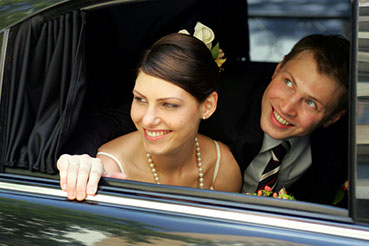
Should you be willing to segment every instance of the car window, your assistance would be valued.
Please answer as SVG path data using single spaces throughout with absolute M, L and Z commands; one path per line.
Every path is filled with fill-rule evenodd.
M 253 61 L 263 61 L 278 62 L 282 60 L 284 55 L 288 53 L 294 44 L 301 38 L 310 34 L 318 33 L 325 34 L 339 34 L 349 38 L 350 36 L 350 0 L 344 0 L 301 1 L 287 0 L 286 1 L 272 0 L 248 0 L 248 11 L 249 19 L 248 19 L 250 35 L 250 59 Z
M 42 151 L 42 158 L 34 155 L 32 164 L 24 163 L 17 168 L 12 162 L 7 163 L 7 172 L 25 175 L 48 176 L 44 173 L 56 173 L 55 166 L 55 155 L 72 151 L 77 154 L 85 153 L 86 148 L 90 150 L 100 146 L 86 146 L 77 141 L 82 138 L 74 133 L 84 127 L 89 132 L 92 128 L 86 127 L 85 122 L 93 123 L 90 117 L 96 119 L 101 116 L 114 120 L 118 112 L 110 109 L 117 108 L 122 100 L 128 103 L 131 99 L 131 87 L 135 74 L 135 60 L 141 48 L 146 47 L 159 37 L 162 32 L 174 29 L 171 23 L 167 23 L 163 20 L 163 30 L 159 31 L 149 23 L 139 21 L 143 18 L 139 15 L 131 16 L 139 25 L 120 27 L 115 23 L 129 23 L 128 15 L 142 2 L 138 1 L 121 9 L 118 5 L 110 8 L 87 8 L 83 11 L 87 14 L 89 23 L 86 27 L 85 40 L 89 40 L 81 51 L 86 52 L 87 60 L 87 76 L 89 83 L 85 96 L 78 97 L 83 104 L 74 105 L 62 114 L 66 113 L 75 114 L 73 119 L 64 120 L 70 125 L 57 126 L 66 131 L 55 137 L 55 144 L 50 144 L 50 149 Z M 303 36 L 312 33 L 329 33 L 340 34 L 350 37 L 350 1 L 306 1 L 302 9 L 301 2 L 291 1 L 267 1 L 249 0 L 248 4 L 250 39 L 250 55 L 252 61 L 265 61 L 274 63 L 280 61 L 283 55 L 287 53 L 295 42 Z M 238 61 L 240 57 L 245 57 L 242 53 L 245 48 L 242 44 L 234 47 L 228 44 L 229 50 L 229 62 Z M 141 14 L 149 18 L 152 13 L 151 8 L 156 7 L 154 2 L 141 9 Z M 134 43 L 123 34 L 138 30 L 137 35 L 141 42 Z M 52 152 L 61 145 L 61 139 L 72 147 L 62 149 L 57 153 Z M 15 148 L 14 152 L 24 154 L 25 150 L 33 149 L 36 145 L 27 148 L 23 147 Z M 365 125 L 367 118 L 359 116 L 357 125 Z M 360 107 L 365 109 L 365 95 L 359 99 Z M 117 126 L 117 122 L 110 121 L 104 127 Z M 361 153 L 366 153 L 366 142 L 357 147 L 363 148 Z M 40 104 L 39 98 L 35 97 L 31 106 Z M 177 13 L 173 12 L 171 17 L 165 16 L 169 19 L 177 17 Z M 32 142 L 38 140 L 38 135 L 34 133 Z M 291 207 L 281 202 L 273 202 L 282 206 Z M 50 165 L 34 165 L 43 161 Z M 207 196 L 206 191 L 198 191 L 200 197 L 202 193 Z M 75 127 L 75 131 L 68 132 L 69 128 Z M 101 100 L 95 100 L 97 95 L 101 96 Z M 15 142 L 24 135 L 20 134 L 19 138 L 15 137 Z M 363 176 L 365 182 L 367 178 L 364 174 L 359 174 Z M 126 43 L 119 43 L 118 40 L 124 40 Z M 111 82 L 112 88 L 106 85 Z M 239 51 L 241 55 L 233 55 Z M 114 135 L 123 134 L 118 131 Z M 21 139 L 20 144 L 27 140 Z M 180 30 L 180 25 L 174 28 Z M 124 53 L 125 59 L 120 59 Z M 348 214 L 340 210 L 341 214 Z M 76 113 L 77 108 L 82 110 Z M 58 179 L 57 175 L 51 177 Z M 91 155 L 97 154 L 91 151 Z M 366 157 L 362 155 L 364 162 Z M 49 159 L 43 159 L 46 155 Z M 213 198 L 217 196 L 211 193 Z M 309 211 L 309 205 L 305 208 Z M 49 167 L 54 165 L 54 169 Z M 238 195 L 236 199 L 241 199 Z
M 49 6 L 56 3 L 61 2 L 57 0 L 18 0 L 16 1 L 0 1 L 0 30 L 8 26 L 16 23 L 22 19 L 33 14 L 38 11 L 44 9 Z

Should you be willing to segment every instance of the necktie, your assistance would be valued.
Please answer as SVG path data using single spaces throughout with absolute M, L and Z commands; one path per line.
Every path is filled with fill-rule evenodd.
M 258 184 L 257 191 L 261 189 L 264 189 L 265 185 L 271 187 L 272 192 L 277 182 L 278 174 L 280 169 L 280 165 L 285 155 L 290 148 L 291 146 L 289 142 L 287 141 L 283 141 L 282 143 L 272 149 L 271 150 L 272 157 L 271 158 L 263 172 Z

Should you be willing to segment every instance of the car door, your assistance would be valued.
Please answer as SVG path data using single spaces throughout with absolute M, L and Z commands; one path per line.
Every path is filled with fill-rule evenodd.
M 76 1 L 48 1 L 37 3 L 27 0 L 12 7 L 24 6 L 20 10 L 22 19 L 2 24 L 0 131 L 0 163 L 3 170 L 0 176 L 0 243 L 14 245 L 44 245 L 48 244 L 103 245 L 107 244 L 207 245 L 366 245 L 369 241 L 367 181 L 366 106 L 366 55 L 366 14 L 368 6 L 364 1 L 342 2 L 338 6 L 352 7 L 352 12 L 341 7 L 333 14 L 324 15 L 325 11 L 334 9 L 329 1 L 307 2 L 300 9 L 287 0 L 280 6 L 276 1 L 233 1 L 185 1 Z M 164 34 L 190 26 L 199 19 L 213 26 L 228 55 L 228 67 L 252 68 L 254 73 L 267 76 L 278 61 L 279 48 L 291 45 L 290 37 L 280 23 L 299 23 L 303 26 L 291 28 L 298 33 L 313 22 L 313 33 L 322 30 L 338 32 L 340 25 L 345 26 L 343 33 L 352 40 L 350 107 L 349 155 L 350 175 L 350 190 L 345 193 L 349 206 L 343 207 L 298 201 L 283 200 L 240 194 L 103 178 L 97 196 L 90 196 L 83 202 L 69 201 L 60 189 L 55 162 L 61 153 L 87 153 L 94 155 L 99 144 L 132 129 L 131 123 L 118 128 L 120 120 L 129 117 L 124 110 L 131 99 L 130 90 L 135 74 L 134 67 L 139 51 Z M 274 46 L 276 39 L 261 38 L 264 34 L 273 36 L 282 35 L 281 43 Z M 258 53 L 267 49 L 278 52 L 272 55 Z M 241 80 L 234 84 L 228 84 L 229 88 L 242 86 Z M 319 14 L 312 14 L 316 8 L 321 8 Z M 287 9 L 276 11 L 277 5 Z M 96 100 L 96 94 L 101 95 L 102 100 Z M 99 136 L 90 141 L 89 135 Z M 136 40 L 128 33 L 136 33 Z M 352 28 L 347 28 L 347 22 L 352 23 Z M 7 15 L 16 18 L 10 10 Z M 309 12 L 303 9 L 314 9 Z

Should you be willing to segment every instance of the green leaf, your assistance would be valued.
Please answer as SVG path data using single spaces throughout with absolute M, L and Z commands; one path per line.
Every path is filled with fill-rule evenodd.
M 273 192 L 271 191 L 267 191 L 263 189 L 262 190 L 262 191 L 264 195 L 269 197 L 272 193 L 273 195 Z
M 297 200 L 291 195 L 286 194 L 283 194 L 279 195 L 279 199 L 280 198 L 284 199 L 283 198 L 290 200 Z
M 339 203 L 341 201 L 342 201 L 345 195 L 345 191 L 341 188 L 337 191 L 333 204 L 334 205 L 335 205 Z
M 219 42 L 211 49 L 211 53 L 214 60 L 218 58 L 219 52 Z

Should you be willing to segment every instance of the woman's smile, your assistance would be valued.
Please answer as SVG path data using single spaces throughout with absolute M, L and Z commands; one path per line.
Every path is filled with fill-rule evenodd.
M 173 131 L 169 130 L 152 130 L 144 129 L 144 134 L 146 139 L 151 141 L 155 141 L 160 139 L 164 137 L 171 132 Z

